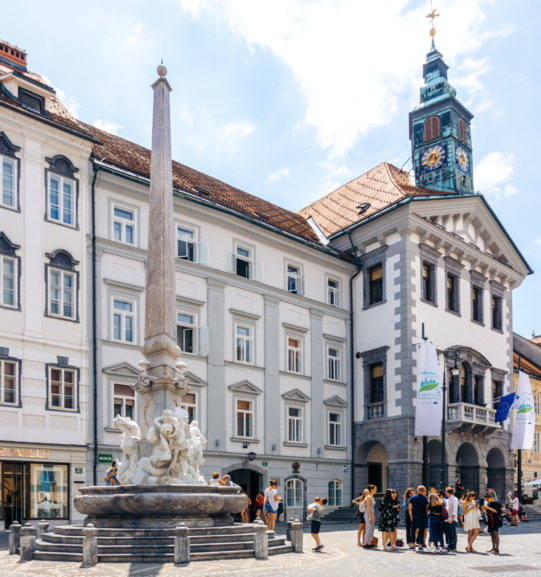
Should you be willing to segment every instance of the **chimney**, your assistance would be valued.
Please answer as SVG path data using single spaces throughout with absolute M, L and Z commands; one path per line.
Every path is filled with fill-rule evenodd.
M 4 64 L 15 70 L 26 72 L 27 71 L 26 64 L 27 55 L 25 51 L 5 41 L 0 40 L 0 63 Z

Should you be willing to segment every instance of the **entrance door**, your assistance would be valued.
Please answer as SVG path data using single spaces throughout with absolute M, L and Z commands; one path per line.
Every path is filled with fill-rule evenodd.
M 382 467 L 381 463 L 368 463 L 368 484 L 376 485 L 378 492 L 383 492 L 382 481 Z
M 23 464 L 2 463 L 2 499 L 4 514 L 5 527 L 9 527 L 15 520 L 22 524 L 22 521 L 28 518 L 27 514 L 26 499 L 26 472 L 27 466 Z
M 249 509 L 250 519 L 251 521 L 255 519 L 255 500 L 258 493 L 264 491 L 262 484 L 262 475 L 257 472 L 250 469 L 237 469 L 229 473 L 233 482 L 240 486 L 247 494 L 250 499 L 252 504 Z M 240 522 L 240 514 L 232 516 L 236 519 L 235 520 Z

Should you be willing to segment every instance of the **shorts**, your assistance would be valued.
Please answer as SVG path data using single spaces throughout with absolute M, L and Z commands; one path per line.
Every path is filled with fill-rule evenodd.
M 270 502 L 266 502 L 264 508 L 264 512 L 272 514 L 272 513 L 276 514 L 278 510 L 274 510 L 271 505 Z
M 261 506 L 256 506 L 255 511 L 263 511 L 263 507 Z
M 321 520 L 312 520 L 311 523 L 311 533 L 314 534 L 319 534 L 321 526 Z
M 359 515 L 358 520 L 359 524 L 366 524 L 365 521 L 365 517 L 364 513 L 360 512 Z
M 512 510 L 511 515 L 513 516 L 517 516 L 518 514 L 518 510 Z

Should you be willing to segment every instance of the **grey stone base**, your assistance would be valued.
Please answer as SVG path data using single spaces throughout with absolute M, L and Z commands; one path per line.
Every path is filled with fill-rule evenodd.
M 206 516 L 190 517 L 186 516 L 162 517 L 151 517 L 145 516 L 137 517 L 133 516 L 129 517 L 111 516 L 106 518 L 94 517 L 88 516 L 84 521 L 84 525 L 92 524 L 98 528 L 108 528 L 112 529 L 121 528 L 128 528 L 132 529 L 145 528 L 153 529 L 168 528 L 174 528 L 183 523 L 188 527 L 224 527 L 233 525 L 235 520 L 229 515 L 217 517 Z

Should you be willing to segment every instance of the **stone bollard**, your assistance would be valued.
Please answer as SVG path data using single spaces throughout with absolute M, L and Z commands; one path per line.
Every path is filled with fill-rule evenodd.
M 9 527 L 10 534 L 9 535 L 9 555 L 13 555 L 17 554 L 20 546 L 20 537 L 21 525 L 15 520 Z
M 174 565 L 186 565 L 190 563 L 190 545 L 189 528 L 183 523 L 175 528 L 174 547 Z
M 19 548 L 20 552 L 20 561 L 23 562 L 32 561 L 36 547 L 36 534 L 37 530 L 30 523 L 26 523 L 21 529 L 21 533 L 20 546 Z
M 97 530 L 93 524 L 87 524 L 83 530 L 83 567 L 94 567 L 98 562 L 98 545 Z
M 39 541 L 42 537 L 42 534 L 47 532 L 47 531 L 49 527 L 49 523 L 48 523 L 43 520 L 41 520 L 37 525 L 37 538 Z
M 254 527 L 254 553 L 255 559 L 260 560 L 264 560 L 268 559 L 268 537 L 267 526 L 263 523 L 257 523 Z
M 287 541 L 291 541 L 291 524 L 295 521 L 293 520 L 295 519 L 291 518 L 287 521 L 286 526 L 286 539 Z
M 303 523 L 296 519 L 291 524 L 291 537 L 290 541 L 294 549 L 294 552 L 299 553 L 303 553 Z

